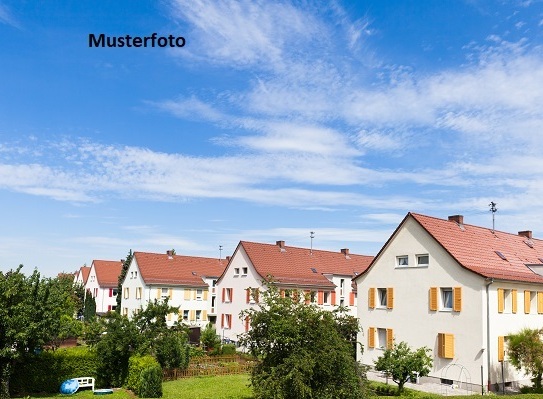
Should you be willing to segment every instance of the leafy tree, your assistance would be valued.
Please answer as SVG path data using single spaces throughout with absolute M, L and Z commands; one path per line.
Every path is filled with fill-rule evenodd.
M 208 352 L 216 353 L 220 352 L 221 340 L 217 335 L 215 327 L 210 323 L 206 325 L 206 326 L 202 332 L 200 338 L 201 343 Z
M 426 347 L 422 347 L 414 351 L 409 347 L 407 343 L 402 341 L 390 349 L 386 349 L 383 354 L 375 362 L 375 370 L 387 372 L 398 385 L 398 391 L 402 392 L 408 379 L 414 380 L 419 376 L 427 376 L 431 370 L 432 364 L 432 358 L 428 353 L 432 351 Z
M 122 283 L 123 283 L 129 267 L 133 257 L 133 255 L 131 248 L 126 258 L 123 263 L 120 274 L 118 278 L 117 294 L 116 301 L 116 312 L 120 314 L 122 298 Z
M 74 306 L 64 307 L 70 304 L 71 291 L 63 290 L 64 282 L 57 279 L 42 279 L 37 269 L 28 277 L 21 272 L 22 264 L 15 270 L 11 270 L 5 273 L 0 272 L 0 399 L 9 398 L 9 382 L 12 368 L 26 356 L 41 348 L 53 338 L 58 336 L 63 315 L 69 314 L 73 316 Z
M 524 369 L 528 374 L 532 375 L 534 383 L 534 387 L 539 390 L 542 386 L 543 368 L 543 341 L 542 339 L 543 329 L 535 329 L 525 328 L 516 334 L 509 335 L 507 353 L 511 363 L 515 367 L 519 370 Z
M 92 295 L 90 291 L 88 290 L 85 297 L 84 301 L 83 318 L 85 322 L 88 322 L 93 321 L 96 315 L 96 304 L 95 299 Z
M 242 312 L 239 316 L 244 319 L 248 316 L 251 327 L 249 331 L 241 336 L 239 342 L 248 349 L 252 355 L 259 357 L 260 361 L 252 372 L 251 379 L 255 399 L 354 399 L 363 397 L 361 386 L 363 380 L 357 364 L 352 355 L 352 343 L 346 337 L 356 336 L 359 328 L 358 323 L 351 320 L 346 324 L 348 316 L 323 310 L 312 304 L 306 304 L 302 293 L 294 291 L 287 297 L 281 297 L 273 282 L 267 281 L 265 290 L 261 295 L 259 306 Z

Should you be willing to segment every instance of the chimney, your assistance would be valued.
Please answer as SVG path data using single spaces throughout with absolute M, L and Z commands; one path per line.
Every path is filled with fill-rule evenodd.
M 230 260 L 231 256 L 226 256 L 226 258 L 227 264 Z
M 280 247 L 282 249 L 283 249 L 285 245 L 285 241 L 276 241 L 276 245 Z
M 525 238 L 532 239 L 532 231 L 528 230 L 524 231 L 519 231 L 518 234 L 520 236 L 527 237 Z
M 340 250 L 342 254 L 347 255 L 349 255 L 349 250 L 348 248 L 344 248 Z
M 448 217 L 448 221 L 455 222 L 460 225 L 463 225 L 463 215 L 453 215 Z
M 120 261 L 123 265 L 125 263 L 125 259 L 121 259 Z
M 174 250 L 167 250 L 166 253 L 168 255 L 168 259 L 173 259 L 173 254 L 174 256 L 175 252 Z

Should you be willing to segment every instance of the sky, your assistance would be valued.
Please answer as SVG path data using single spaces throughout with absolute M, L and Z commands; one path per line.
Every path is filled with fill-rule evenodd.
M 511 232 L 532 230 L 535 237 L 543 238 L 543 2 L 539 0 L 402 0 L 319 1 L 105 0 L 0 0 L 0 270 L 6 271 L 22 264 L 28 274 L 36 267 L 45 277 L 76 270 L 95 259 L 118 260 L 131 251 L 163 252 L 173 248 L 177 254 L 214 257 L 231 255 L 240 240 L 270 243 L 283 239 L 288 245 L 336 251 L 348 247 L 351 253 L 375 255 L 409 211 L 443 218 L 462 213 L 465 223 L 493 227 L 489 203 L 496 202 L 495 229 Z M 184 47 L 89 47 L 89 35 L 148 37 L 184 37 Z

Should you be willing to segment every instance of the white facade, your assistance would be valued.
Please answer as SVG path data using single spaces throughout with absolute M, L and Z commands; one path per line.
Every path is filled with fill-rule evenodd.
M 95 300 L 96 304 L 96 313 L 104 313 L 115 310 L 117 303 L 116 304 L 117 287 L 109 286 L 106 287 L 99 284 L 98 278 L 94 264 L 91 267 L 87 281 L 85 287 L 86 295 L 91 294 Z
M 406 341 L 413 349 L 425 346 L 432 350 L 433 366 L 430 376 L 437 382 L 451 380 L 462 383 L 466 382 L 494 390 L 501 389 L 502 377 L 502 363 L 498 359 L 499 338 L 518 331 L 524 327 L 542 327 L 543 315 L 537 312 L 537 291 L 543 291 L 543 285 L 487 279 L 463 267 L 419 224 L 411 218 L 406 218 L 405 222 L 382 250 L 368 271 L 355 279 L 358 289 L 358 315 L 363 331 L 358 338 L 364 345 L 364 351 L 357 356 L 362 363 L 373 366 L 375 360 L 381 355 L 391 337 L 396 342 Z M 505 382 L 528 382 L 527 377 L 515 370 L 504 358 Z M 530 314 L 524 314 L 524 290 L 530 291 L 532 299 Z M 498 311 L 498 288 L 506 290 L 499 294 L 505 298 L 505 310 Z M 454 354 L 440 352 L 440 345 L 445 342 L 452 345 Z M 513 313 L 512 290 L 517 290 L 517 312 Z
M 133 257 L 122 285 L 122 291 L 121 314 L 126 315 L 131 318 L 142 309 L 146 308 L 147 303 L 168 298 L 169 306 L 179 307 L 179 312 L 169 314 L 167 318 L 168 325 L 173 325 L 176 321 L 183 322 L 188 325 L 203 328 L 210 322 L 214 322 L 215 318 L 214 309 L 211 305 L 216 302 L 215 295 L 214 278 L 203 278 L 200 285 L 183 285 L 167 283 L 159 283 L 147 284 L 141 276 L 140 268 L 137 263 L 136 257 Z

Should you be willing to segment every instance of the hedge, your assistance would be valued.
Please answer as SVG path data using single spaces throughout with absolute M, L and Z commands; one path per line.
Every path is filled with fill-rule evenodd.
M 74 348 L 61 349 L 54 351 L 44 351 L 39 354 L 29 356 L 15 366 L 11 377 L 10 386 L 10 392 L 14 395 L 23 395 L 33 393 L 54 393 L 59 391 L 60 384 L 65 380 L 78 377 L 95 377 L 97 366 L 97 356 L 86 347 L 76 347 Z
M 158 366 L 160 373 L 160 379 L 162 382 L 162 370 L 157 360 L 153 356 L 148 355 L 144 356 L 132 356 L 129 360 L 127 384 L 127 388 L 131 390 L 135 393 L 139 395 L 142 389 L 142 372 L 148 368 Z

